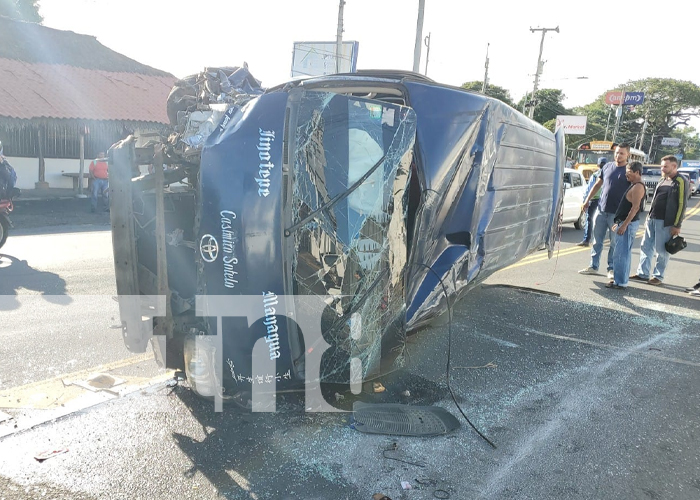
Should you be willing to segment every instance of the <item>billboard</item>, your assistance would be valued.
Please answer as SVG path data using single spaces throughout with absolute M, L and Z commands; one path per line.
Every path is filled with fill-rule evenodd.
M 350 73 L 356 71 L 357 58 L 359 46 L 359 42 L 355 41 L 347 41 L 341 43 L 340 65 L 339 72 L 336 63 L 336 54 L 337 46 L 336 42 L 294 42 L 293 57 L 291 71 L 291 77 L 308 76 L 318 76 L 339 73 Z
M 629 105 L 641 105 L 644 101 L 644 92 L 624 92 L 624 101 L 622 104 Z M 621 91 L 608 91 L 605 96 L 605 103 L 611 105 L 617 105 L 621 104 L 621 103 L 623 92 Z
M 680 138 L 667 137 L 663 137 L 661 143 L 662 146 L 667 146 L 676 147 L 680 146 L 681 140 Z
M 555 132 L 562 127 L 565 134 L 580 135 L 584 135 L 586 132 L 587 116 L 563 115 L 556 115 L 556 121 Z
M 644 100 L 644 92 L 626 92 L 624 102 L 625 105 L 638 105 L 643 104 Z

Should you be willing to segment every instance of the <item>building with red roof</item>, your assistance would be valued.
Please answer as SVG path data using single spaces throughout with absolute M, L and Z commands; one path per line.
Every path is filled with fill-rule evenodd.
M 45 181 L 49 181 L 52 187 L 71 186 L 71 179 L 61 175 L 65 170 L 77 172 L 81 149 L 87 159 L 92 158 L 132 132 L 163 132 L 168 124 L 166 109 L 167 97 L 176 79 L 173 75 L 139 63 L 102 45 L 95 37 L 46 27 L 0 16 L 0 136 L 4 151 L 18 171 L 20 187 L 29 187 L 29 179 L 22 179 L 26 165 L 34 165 L 31 183 L 38 180 L 37 187 L 47 187 Z

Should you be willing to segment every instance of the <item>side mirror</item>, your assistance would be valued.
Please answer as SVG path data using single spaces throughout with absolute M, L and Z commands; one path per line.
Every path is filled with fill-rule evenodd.
M 566 182 L 564 182 L 564 189 L 568 189 L 572 187 L 570 183 Z

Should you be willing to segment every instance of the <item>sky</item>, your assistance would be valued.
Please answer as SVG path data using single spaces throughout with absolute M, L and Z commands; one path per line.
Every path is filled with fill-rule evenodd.
M 425 73 L 427 55 L 427 76 L 439 82 L 458 86 L 467 81 L 483 80 L 486 50 L 489 43 L 489 82 L 509 90 L 515 102 L 532 89 L 542 34 L 529 28 L 559 28 L 559 32 L 548 31 L 544 38 L 543 65 L 539 88 L 560 88 L 565 94 L 564 106 L 570 107 L 588 104 L 608 90 L 613 90 L 628 80 L 657 77 L 687 80 L 700 84 L 700 65 L 690 50 L 699 46 L 696 29 L 682 29 L 682 18 L 692 4 L 691 0 L 667 0 L 661 4 L 647 0 L 631 3 L 590 0 L 583 2 L 540 0 L 507 0 L 479 2 L 459 0 L 425 0 L 423 37 L 430 35 L 429 55 L 423 45 L 420 72 Z M 45 26 L 95 36 L 102 44 L 140 62 L 182 77 L 202 71 L 206 66 L 240 66 L 246 61 L 252 74 L 267 87 L 289 80 L 294 41 L 336 41 L 339 0 L 261 0 L 254 2 L 227 0 L 38 0 Z M 345 0 L 343 20 L 343 40 L 359 42 L 358 69 L 412 69 L 419 0 Z

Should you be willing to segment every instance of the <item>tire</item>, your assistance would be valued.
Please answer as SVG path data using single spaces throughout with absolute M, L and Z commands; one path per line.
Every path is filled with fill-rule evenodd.
M 580 230 L 584 228 L 585 222 L 586 213 L 583 209 L 580 214 L 578 219 L 574 222 L 574 225 L 575 229 Z
M 9 233 L 9 222 L 4 216 L 0 215 L 0 249 L 4 245 L 7 240 Z

